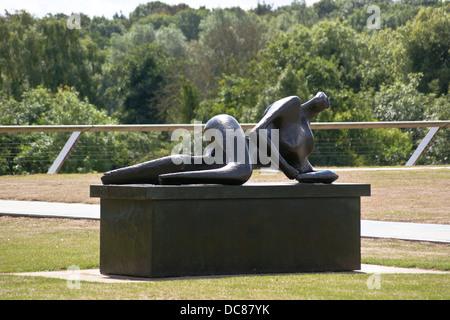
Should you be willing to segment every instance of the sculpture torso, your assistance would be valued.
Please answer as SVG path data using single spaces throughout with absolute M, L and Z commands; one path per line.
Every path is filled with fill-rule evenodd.
M 306 158 L 314 151 L 314 138 L 310 128 L 310 122 L 302 110 L 300 99 L 296 97 L 290 97 L 284 102 L 283 111 L 275 117 L 268 127 L 270 134 L 270 129 L 279 129 L 279 153 L 291 166 L 295 168 L 301 173 L 306 172 L 310 172 L 312 168 Z M 277 108 L 277 105 L 272 105 L 266 110 L 265 114 L 276 113 L 277 110 L 271 110 L 271 108 Z

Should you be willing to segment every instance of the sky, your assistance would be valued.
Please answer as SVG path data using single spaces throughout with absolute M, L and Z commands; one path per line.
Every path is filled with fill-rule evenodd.
M 111 18 L 116 13 L 120 14 L 121 11 L 126 17 L 140 4 L 144 4 L 151 1 L 147 0 L 0 0 L 0 14 L 4 14 L 5 10 L 11 13 L 23 9 L 33 15 L 40 17 L 45 16 L 48 12 L 53 14 L 60 13 L 70 15 L 74 13 L 83 13 L 91 17 L 96 16 Z M 184 3 L 195 9 L 204 6 L 209 9 L 218 8 L 225 8 L 238 6 L 245 10 L 248 10 L 256 7 L 258 2 L 272 5 L 273 7 L 277 7 L 291 4 L 294 0 L 159 0 L 170 5 Z M 310 5 L 319 0 L 306 0 L 306 4 Z

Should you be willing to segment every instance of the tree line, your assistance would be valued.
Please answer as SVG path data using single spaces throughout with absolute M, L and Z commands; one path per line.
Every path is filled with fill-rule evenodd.
M 310 6 L 301 1 L 293 1 L 291 5 L 275 8 L 264 2 L 249 11 L 238 7 L 223 9 L 191 8 L 186 4 L 170 5 L 158 1 L 141 4 L 127 17 L 120 13 L 110 19 L 79 14 L 79 28 L 68 28 L 69 15 L 59 14 L 38 18 L 25 11 L 0 14 L 0 125 L 51 124 L 104 124 L 111 123 L 134 124 L 205 122 L 218 113 L 228 113 L 242 123 L 257 122 L 268 105 L 284 96 L 297 95 L 305 102 L 321 90 L 330 97 L 331 107 L 315 120 L 323 122 L 352 121 L 445 120 L 450 118 L 449 97 L 450 3 L 438 0 L 321 0 Z M 317 144 L 311 160 L 316 165 L 387 165 L 404 164 L 425 134 L 424 129 L 379 129 L 375 130 L 319 130 L 315 132 Z M 103 171 L 170 152 L 166 134 L 151 134 L 147 137 L 130 134 L 109 134 L 105 133 L 84 137 L 84 145 L 92 145 L 99 158 L 94 161 L 93 151 L 87 148 L 79 151 L 79 157 L 62 168 L 67 172 Z M 59 134 L 22 135 L 2 134 L 0 138 L 0 174 L 46 172 L 50 159 L 44 160 L 49 148 L 61 149 L 67 136 Z M 449 163 L 448 132 L 444 130 L 422 163 Z M 358 152 L 355 141 L 365 141 L 371 152 Z M 377 6 L 379 15 L 374 17 L 368 6 Z M 129 149 L 130 145 L 145 152 L 146 156 Z M 368 19 L 379 19 L 375 29 Z

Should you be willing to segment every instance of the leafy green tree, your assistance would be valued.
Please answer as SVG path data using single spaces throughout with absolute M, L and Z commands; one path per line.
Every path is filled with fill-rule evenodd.
M 188 41 L 194 40 L 198 40 L 200 29 L 200 25 L 201 21 L 205 18 L 207 14 L 207 10 L 184 9 L 186 10 L 179 11 L 174 17 L 176 26 L 181 30 Z
M 41 67 L 42 55 L 42 44 L 43 39 L 42 35 L 39 31 L 35 20 L 28 12 L 22 11 L 15 14 L 8 14 L 4 17 L 0 15 L 0 89 L 18 99 L 21 97 L 23 91 L 30 87 L 35 87 L 43 82 L 43 71 Z
M 121 34 L 114 33 L 111 37 L 111 43 L 108 49 L 107 65 L 111 65 L 119 62 L 130 54 L 130 50 L 137 46 L 153 43 L 160 45 L 163 48 L 171 55 L 179 58 L 185 55 L 185 48 L 184 43 L 186 40 L 182 32 L 175 25 L 163 26 L 157 29 L 150 23 L 147 24 L 135 23 L 128 32 Z
M 367 57 L 367 47 L 366 40 L 363 36 L 359 36 L 352 28 L 340 22 L 324 20 L 310 28 L 305 27 L 300 25 L 283 34 L 268 45 L 266 49 L 262 50 L 258 59 L 257 72 L 256 78 L 266 79 L 267 87 L 274 87 L 279 77 L 288 67 L 296 71 L 302 70 L 310 95 L 318 91 L 328 91 L 335 88 L 342 88 L 346 86 L 358 91 L 363 83 L 361 66 Z
M 432 146 L 423 157 L 419 160 L 419 164 L 448 164 L 450 160 L 450 149 L 449 145 L 450 137 L 450 130 L 447 128 L 442 128 L 439 132 L 436 140 Z M 430 99 L 430 103 L 425 108 L 425 117 L 431 120 L 446 120 L 450 119 L 450 95 L 448 94 L 446 95 L 442 95 L 434 99 Z
M 65 20 L 50 16 L 37 20 L 24 11 L 19 13 L 0 17 L 0 32 L 2 36 L 0 51 L 1 89 L 13 95 L 14 99 L 19 99 L 24 91 L 41 85 L 54 91 L 61 85 L 75 86 L 83 97 L 88 97 L 90 101 L 95 102 L 102 64 L 104 60 L 104 56 L 95 43 L 88 37 L 82 38 L 78 29 L 68 29 Z
M 380 23 L 382 29 L 390 28 L 391 29 L 395 29 L 406 24 L 409 20 L 413 19 L 421 7 L 408 5 L 399 2 L 385 1 L 379 1 L 369 2 L 364 5 L 365 6 L 355 8 L 348 17 L 349 24 L 359 32 L 377 32 L 377 29 L 367 29 L 367 20 L 372 13 L 367 13 L 367 8 L 371 5 L 377 5 L 380 9 Z
M 178 102 L 176 106 L 168 111 L 173 122 L 178 123 L 190 123 L 195 117 L 195 113 L 199 106 L 200 102 L 199 94 L 197 89 L 193 83 L 183 78 L 178 98 L 177 99 Z
M 160 1 L 152 1 L 145 4 L 138 5 L 135 9 L 130 15 L 130 19 L 133 23 L 138 20 L 154 14 L 161 14 L 174 15 L 178 12 L 189 8 L 189 6 L 183 3 L 176 5 L 169 5 Z
M 290 28 L 294 27 L 299 24 L 309 27 L 313 26 L 319 19 L 318 14 L 314 8 L 310 6 L 307 6 L 304 0 L 299 1 L 295 0 L 288 6 L 284 6 L 277 9 L 270 15 L 272 22 L 280 29 L 287 32 Z
M 365 36 L 364 36 L 367 47 L 362 58 L 362 63 L 357 67 L 359 75 L 361 73 L 361 90 L 363 91 L 372 88 L 377 92 L 381 85 L 388 85 L 398 81 L 407 82 L 408 78 L 404 71 L 407 67 L 407 61 L 404 59 L 405 55 L 405 49 L 402 43 L 401 34 L 397 31 L 393 31 L 390 29 L 382 29 Z
M 138 5 L 135 9 L 130 15 L 130 19 L 134 21 L 144 18 L 152 14 L 161 13 L 165 13 L 170 7 L 171 6 L 159 1 L 153 1 L 151 2 L 147 2 L 146 4 L 142 4 Z
M 25 92 L 21 98 L 22 101 L 17 101 L 12 97 L 0 92 L 0 125 L 25 125 L 35 123 L 40 116 L 51 108 L 51 104 L 46 98 L 49 94 L 48 90 L 40 89 L 35 91 L 35 95 Z M 16 164 L 15 160 L 16 156 L 20 154 L 25 146 L 34 139 L 32 134 L 23 133 L 19 134 L 15 133 L 11 134 L 0 134 L 0 175 L 10 174 L 16 172 L 14 168 Z M 33 98 L 28 96 L 34 96 Z
M 105 111 L 100 111 L 85 99 L 81 99 L 79 93 L 68 87 L 63 87 L 55 94 L 43 88 L 38 88 L 24 92 L 20 102 L 0 94 L 0 116 L 2 125 L 34 125 L 117 124 L 119 120 L 107 116 Z M 74 152 L 59 171 L 63 173 L 91 172 L 95 171 L 102 172 L 162 156 L 166 151 L 166 143 L 161 140 L 161 133 L 155 133 L 98 132 L 83 134 Z M 71 133 L 17 133 L 0 135 L 0 174 L 46 173 L 49 168 L 65 144 Z
M 406 49 L 406 57 L 410 63 L 410 67 L 409 72 L 415 73 L 419 72 L 424 75 L 419 84 L 419 90 L 423 92 L 433 92 L 439 94 L 445 94 L 448 92 L 450 80 L 450 68 L 449 64 L 450 54 L 450 3 L 446 6 L 441 8 L 422 8 L 414 19 L 411 21 L 401 30 L 404 36 L 404 45 Z
M 107 79 L 112 84 L 105 92 L 106 98 L 116 105 L 120 114 L 119 118 L 126 123 L 163 123 L 165 116 L 165 110 L 160 104 L 164 94 L 163 90 L 168 83 L 169 77 L 172 73 L 170 69 L 170 63 L 166 53 L 159 46 L 150 43 L 131 48 L 127 56 L 117 63 L 112 65 L 107 73 Z
M 186 39 L 181 30 L 173 25 L 166 27 L 162 27 L 157 30 L 155 36 L 155 43 L 159 45 L 164 48 L 169 55 L 173 57 L 180 58 L 186 56 L 185 47 L 184 42 L 185 44 Z
M 319 91 L 328 91 L 334 88 L 339 88 L 343 86 L 340 80 L 340 72 L 335 61 L 318 56 L 312 55 L 310 50 L 313 46 L 313 41 L 310 29 L 300 25 L 298 27 L 289 31 L 277 38 L 261 51 L 257 60 L 254 65 L 252 77 L 256 78 L 261 87 L 257 105 L 255 112 L 255 117 L 260 117 L 268 105 L 281 98 L 288 95 L 298 95 L 304 101 L 306 101 Z
M 377 119 L 383 121 L 424 121 L 431 120 L 435 116 L 429 111 L 433 109 L 436 99 L 435 94 L 425 94 L 417 90 L 420 84 L 420 74 L 411 74 L 408 83 L 404 83 L 398 80 L 390 85 L 382 85 L 379 91 L 375 92 L 374 96 L 374 114 Z M 411 134 L 416 148 L 425 135 L 426 128 L 410 128 L 402 130 Z
M 44 74 L 43 86 L 55 90 L 61 85 L 67 85 L 76 88 L 79 93 L 84 97 L 88 97 L 91 102 L 96 103 L 97 91 L 100 84 L 100 75 L 102 71 L 102 65 L 105 57 L 98 49 L 95 43 L 89 38 L 81 39 L 79 29 L 68 29 L 65 21 L 44 18 L 39 21 L 39 25 L 43 38 L 43 53 L 42 70 Z
M 55 95 L 42 87 L 24 92 L 21 102 L 4 97 L 0 102 L 0 113 L 3 117 L 2 124 L 38 125 L 49 124 L 107 124 L 115 122 L 85 100 L 80 100 L 78 93 L 69 88 L 60 88 Z M 67 140 L 70 134 L 64 133 L 59 134 L 45 133 L 40 134 L 18 134 L 2 135 L 4 148 L 10 154 L 5 158 L 5 152 L 2 152 L 1 169 L 0 174 L 23 173 L 39 173 L 46 172 Z M 88 143 L 101 147 L 100 135 L 83 138 Z M 80 161 L 83 162 L 89 155 L 85 153 L 81 155 Z M 79 162 L 75 166 L 81 166 Z
M 201 31 L 199 35 L 199 40 L 204 47 L 208 54 L 202 62 L 210 64 L 215 66 L 214 74 L 215 76 L 236 74 L 242 76 L 246 74 L 248 63 L 254 59 L 259 51 L 265 44 L 265 27 L 261 22 L 258 16 L 247 12 L 239 8 L 235 8 L 231 10 L 216 9 L 203 20 L 200 25 Z
M 313 3 L 313 7 L 317 13 L 318 14 L 318 18 L 321 19 L 328 18 L 330 14 L 334 11 L 336 11 L 339 7 L 336 3 L 336 1 L 330 0 L 321 0 Z
M 416 74 L 411 74 L 409 78 L 409 82 L 405 84 L 401 81 L 396 81 L 390 85 L 382 85 L 379 91 L 374 94 L 374 101 L 375 105 L 374 114 L 381 121 L 424 121 L 429 120 L 425 112 L 425 107 L 433 101 L 430 101 L 431 96 L 422 93 L 417 90 L 421 76 Z
M 149 24 L 137 24 L 132 26 L 130 30 L 124 34 L 113 33 L 111 36 L 111 42 L 109 48 L 108 47 L 107 65 L 118 63 L 122 60 L 129 54 L 129 50 L 134 47 L 148 43 L 154 42 L 156 37 L 155 32 L 153 25 Z
M 367 45 L 363 36 L 359 34 L 346 24 L 335 20 L 330 21 L 324 20 L 318 23 L 311 28 L 311 43 L 310 54 L 313 56 L 324 58 L 335 63 L 339 71 L 341 80 L 344 84 L 355 90 L 359 90 L 362 80 L 362 76 L 358 69 L 360 65 L 364 60 L 365 52 L 367 49 Z
M 404 164 L 411 153 L 412 143 L 412 138 L 410 134 L 402 132 L 400 129 L 350 129 L 346 130 L 316 130 L 314 133 L 316 140 L 316 148 L 310 162 L 316 165 L 359 166 L 368 165 L 387 165 Z M 372 122 L 376 120 L 373 115 L 371 102 L 373 98 L 370 92 L 363 92 L 355 93 L 347 89 L 341 89 L 328 91 L 331 107 L 317 117 L 316 121 L 323 122 Z
M 420 84 L 421 78 L 420 74 L 411 74 L 407 83 L 397 81 L 390 85 L 384 85 L 373 95 L 374 113 L 378 120 L 387 121 L 418 121 L 447 120 L 450 118 L 449 107 L 449 99 L 448 95 L 442 95 L 439 97 L 432 93 L 423 93 L 418 90 Z M 424 157 L 421 158 L 420 164 L 447 163 L 449 158 L 448 154 L 448 142 L 450 137 L 447 129 L 443 129 L 439 132 L 437 141 Z M 428 129 L 424 128 L 406 128 L 401 130 L 410 134 L 414 150 L 424 137 Z
M 126 33 L 126 28 L 122 20 L 118 18 L 108 19 L 104 17 L 93 17 L 91 20 L 89 17 L 85 17 L 86 21 L 83 20 L 84 15 L 81 15 L 81 26 L 80 33 L 82 37 L 90 37 L 97 45 L 100 49 L 104 50 L 110 44 L 110 40 L 113 34 L 121 35 Z
M 134 23 L 134 25 L 139 24 L 150 24 L 155 28 L 153 29 L 157 30 L 162 27 L 167 27 L 170 25 L 175 23 L 175 19 L 174 16 L 168 14 L 160 13 L 154 13 L 156 14 L 151 14 L 141 19 Z
M 288 65 L 283 71 L 278 78 L 276 84 L 267 86 L 263 93 L 259 95 L 258 100 L 255 107 L 253 120 L 257 121 L 262 117 L 264 112 L 269 105 L 278 100 L 288 96 L 299 96 L 303 102 L 307 101 L 311 95 L 308 88 L 307 78 L 303 70 L 293 70 L 292 66 Z
M 232 116 L 240 122 L 251 122 L 255 118 L 254 113 L 255 112 L 254 107 L 256 103 L 257 91 L 258 86 L 252 79 L 240 77 L 236 75 L 229 76 L 224 76 L 219 82 L 219 87 L 217 95 L 213 98 L 201 101 L 199 108 L 195 111 L 196 119 L 206 123 L 212 116 L 225 113 Z
M 264 16 L 270 14 L 272 11 L 273 5 L 269 4 L 267 4 L 264 0 L 262 3 L 258 1 L 257 6 L 256 8 L 251 11 L 255 12 L 258 16 Z

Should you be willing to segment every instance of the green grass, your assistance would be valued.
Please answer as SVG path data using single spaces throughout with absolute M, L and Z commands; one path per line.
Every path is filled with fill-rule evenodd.
M 0 299 L 37 299 L 41 300 L 68 299 L 179 299 L 196 300 L 200 299 L 287 300 L 311 299 L 315 300 L 368 299 L 439 299 L 446 300 L 450 298 L 450 274 L 380 274 L 380 289 L 371 289 L 366 285 L 371 274 L 349 273 L 326 273 L 211 277 L 146 281 L 135 283 L 98 283 L 81 281 L 80 289 L 69 289 L 66 280 L 37 277 L 16 276 L 10 274 L 28 271 L 65 270 L 72 264 L 82 268 L 99 268 L 99 222 L 86 220 L 17 218 L 0 216 Z M 380 264 L 404 267 L 416 267 L 443 270 L 450 270 L 450 245 L 394 240 L 362 239 L 362 263 Z
M 362 263 L 369 264 L 410 268 L 430 269 L 446 271 L 450 270 L 450 244 L 400 240 L 386 239 L 362 239 L 361 244 L 361 249 Z
M 446 300 L 450 298 L 448 275 L 428 274 L 380 274 L 379 279 L 379 289 L 367 286 L 370 274 L 329 274 L 269 275 L 261 276 L 238 276 L 232 277 L 161 281 L 155 281 L 121 284 L 115 283 L 111 284 L 87 282 L 80 282 L 80 289 L 70 289 L 65 280 L 53 279 L 38 277 L 26 277 L 7 275 L 0 275 L 0 298 L 5 299 L 51 299 L 158 299 L 207 300 L 211 299 L 224 300 L 319 300 L 392 299 L 398 300 L 421 299 Z
M 393 299 L 397 300 L 450 299 L 450 274 L 380 274 L 380 289 L 371 289 L 366 285 L 371 274 L 349 273 L 328 273 L 242 276 L 160 280 L 131 283 L 109 283 L 81 282 L 81 289 L 69 289 L 65 280 L 11 275 L 19 272 L 65 270 L 72 264 L 82 269 L 99 268 L 99 222 L 87 220 L 18 218 L 0 217 L 0 300 L 15 299 L 150 299 L 160 300 L 175 299 L 227 299 L 290 300 Z M 340 172 L 340 182 L 357 183 L 371 183 L 373 196 L 362 198 L 362 219 L 449 224 L 448 208 L 450 204 L 448 193 L 450 170 L 438 170 Z M 450 245 L 422 242 L 380 239 L 362 239 L 361 244 L 362 263 L 402 267 L 450 271 Z M 60 198 L 67 202 L 91 202 L 89 195 L 89 185 L 98 183 L 100 175 L 58 175 L 12 176 L 0 177 L 0 192 L 5 199 L 54 201 Z M 255 175 L 251 178 L 257 181 L 283 181 L 283 175 Z
M 99 222 L 86 220 L 54 219 L 20 218 L 0 217 L 0 272 L 17 272 L 59 270 L 67 269 L 71 265 L 76 265 L 83 269 L 98 267 L 99 259 Z

